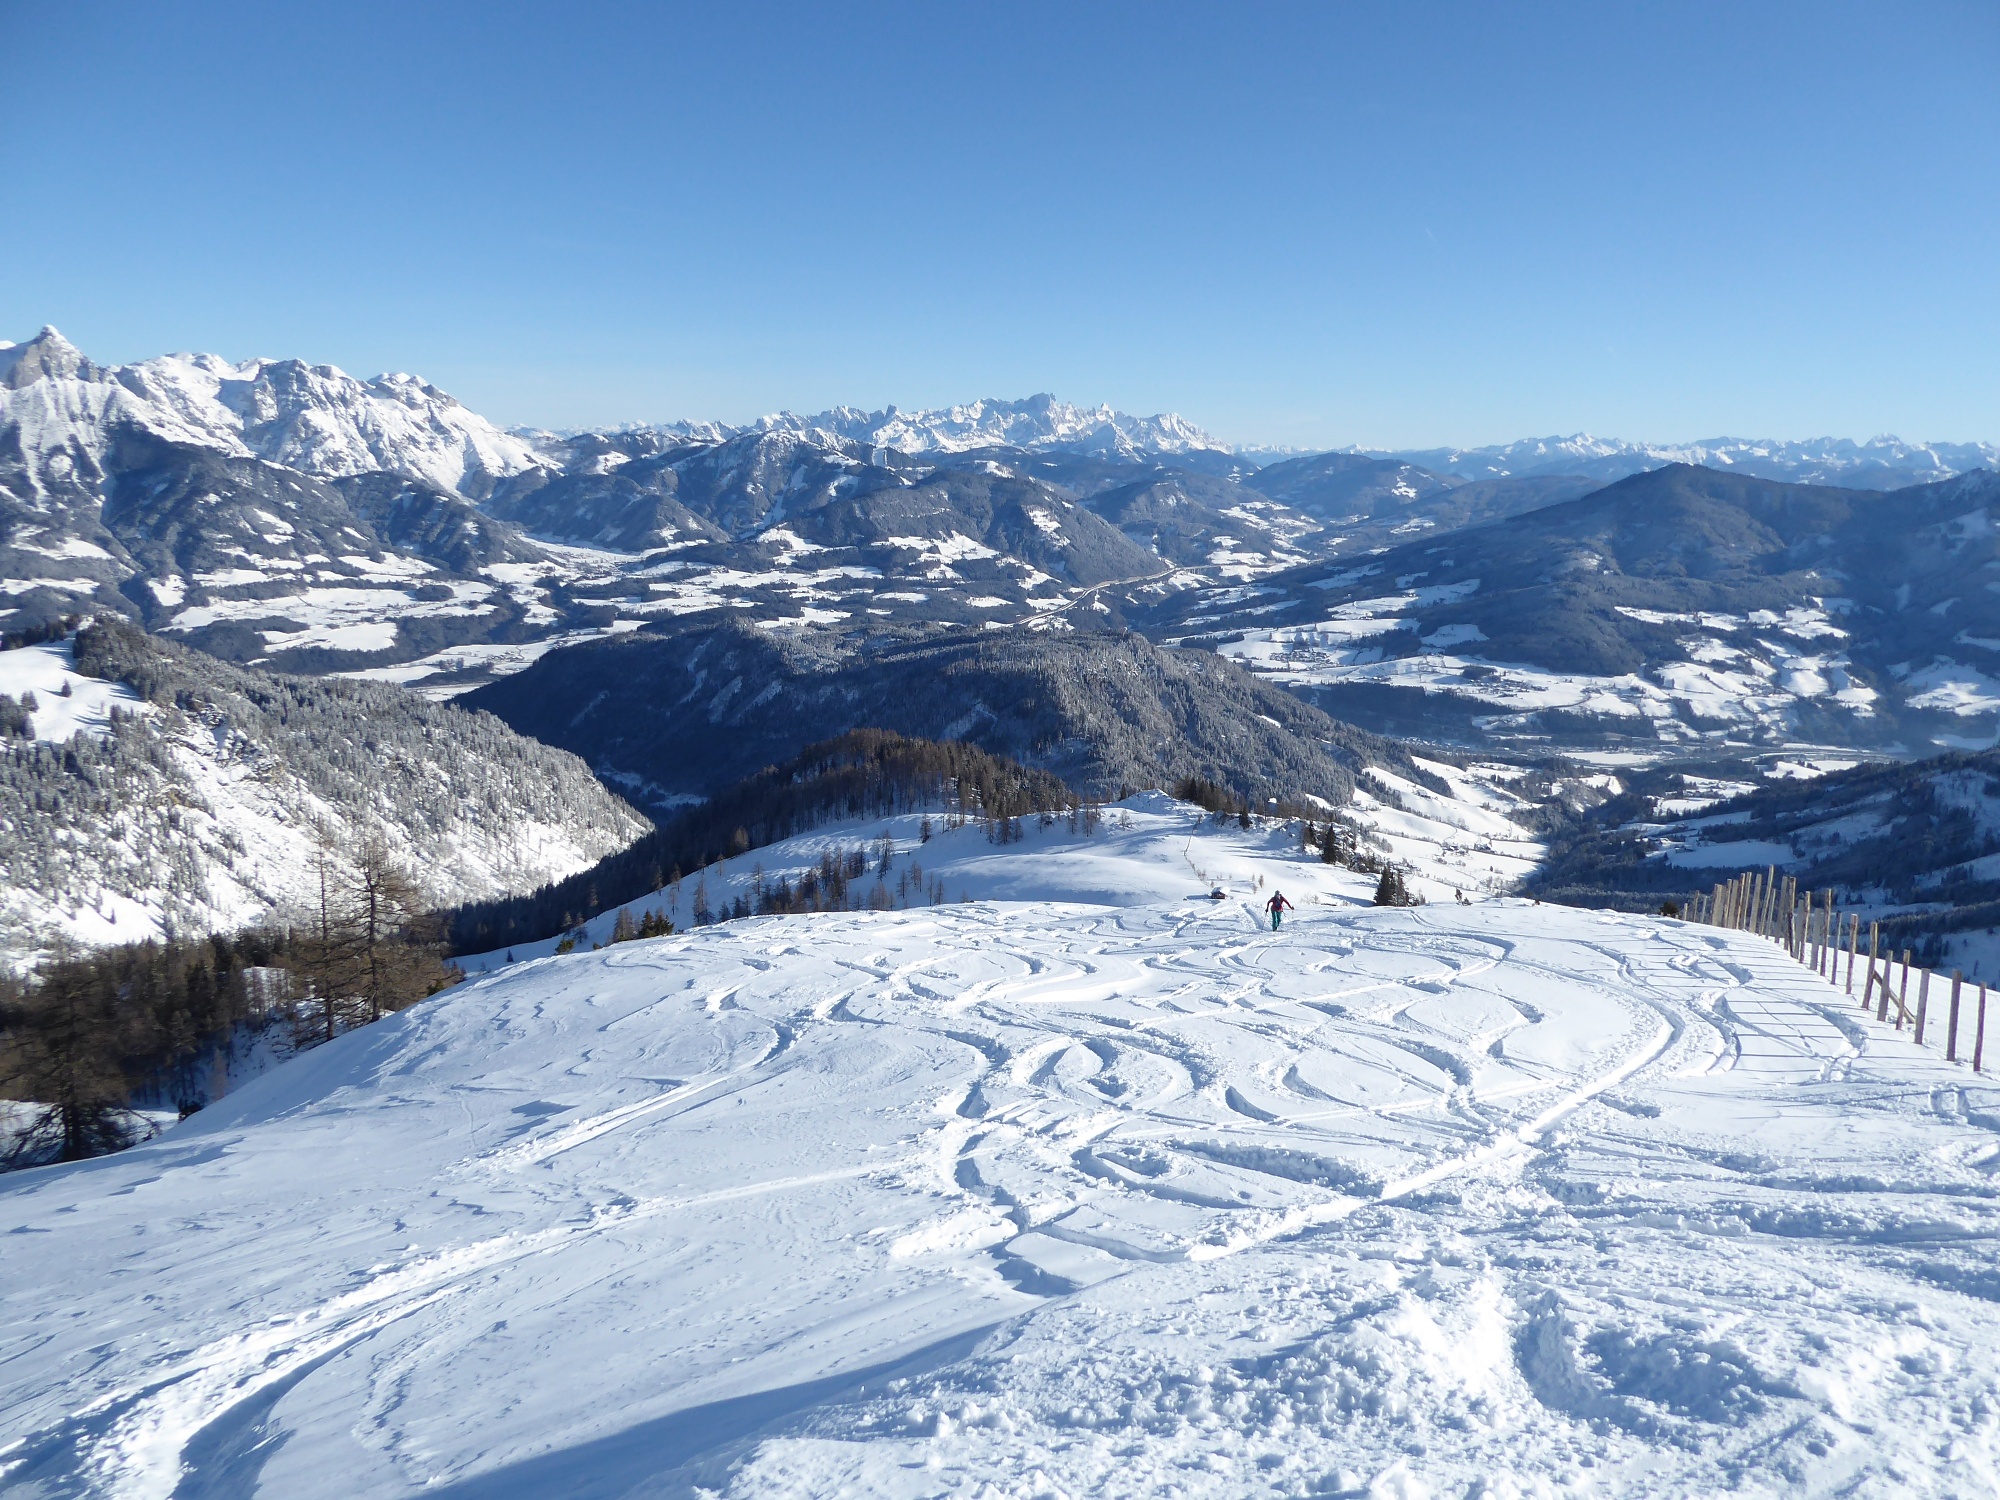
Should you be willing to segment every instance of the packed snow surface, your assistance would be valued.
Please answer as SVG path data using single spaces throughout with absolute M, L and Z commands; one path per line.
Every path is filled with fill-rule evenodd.
M 1185 889 L 1138 905 L 1028 900 L 760 920 L 512 965 L 280 1067 L 150 1144 L 113 1158 L 0 1179 L 0 1491 L 45 1496 L 777 1496 L 1994 1494 L 2000 1418 L 1994 1327 L 2000 1093 L 1880 1025 L 1766 942 L 1675 922 L 1498 901 L 1397 911 L 1308 902 L 1274 935 L 1240 881 L 1212 902 L 1192 873 L 1211 853 L 1189 832 Z

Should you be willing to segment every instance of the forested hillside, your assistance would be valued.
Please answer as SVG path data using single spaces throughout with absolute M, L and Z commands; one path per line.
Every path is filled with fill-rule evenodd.
M 1680 465 L 1631 477 L 1586 496 L 1458 530 L 1422 534 L 1350 566 L 1317 565 L 1263 578 L 1254 589 L 1201 589 L 1130 617 L 1155 637 L 1215 648 L 1343 718 L 1381 732 L 1440 734 L 1467 744 L 1506 743 L 1525 749 L 1616 745 L 1650 754 L 1712 756 L 1719 745 L 1747 750 L 1805 743 L 1897 753 L 1987 744 L 2000 730 L 2000 562 L 2000 475 L 1978 470 L 1941 483 L 1885 493 L 1789 483 Z
M 0 708 L 16 729 L 0 743 L 0 947 L 16 963 L 65 937 L 91 945 L 231 929 L 280 918 L 310 895 L 312 865 L 322 849 L 345 862 L 368 840 L 378 841 L 440 904 L 525 890 L 584 867 L 642 834 L 645 821 L 602 787 L 576 758 L 519 736 L 488 715 L 424 701 L 390 685 L 279 676 L 226 665 L 118 622 L 102 622 L 69 639 L 0 653 Z
M 637 633 L 552 653 L 527 671 L 470 694 L 465 703 L 489 710 L 521 732 L 576 751 L 636 800 L 656 807 L 719 790 L 749 767 L 784 761 L 806 745 L 862 726 L 931 739 L 964 739 L 992 753 L 1049 771 L 1083 795 L 1115 798 L 1122 788 L 1170 787 L 1189 777 L 1208 779 L 1254 800 L 1320 798 L 1337 807 L 1351 800 L 1357 770 L 1376 764 L 1425 781 L 1403 748 L 1343 725 L 1212 653 L 1163 649 L 1133 634 L 996 631 L 977 633 L 908 632 L 865 639 L 823 631 L 778 633 L 727 623 L 683 630 Z

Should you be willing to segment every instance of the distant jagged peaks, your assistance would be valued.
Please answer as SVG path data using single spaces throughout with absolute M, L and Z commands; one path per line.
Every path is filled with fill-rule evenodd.
M 1043 393 L 1013 401 L 990 398 L 944 408 L 906 411 L 892 405 L 875 412 L 844 405 L 808 415 L 783 411 L 740 425 L 683 420 L 639 425 L 621 430 L 690 442 L 720 442 L 767 434 L 852 443 L 866 449 L 894 450 L 913 455 L 958 453 L 990 447 L 1008 447 L 1039 452 L 1056 451 L 1134 461 L 1193 452 L 1229 453 L 1233 450 L 1175 413 L 1138 417 L 1107 406 L 1078 407 Z M 542 440 L 583 436 L 582 430 L 550 435 L 523 430 L 521 435 Z
M 845 406 L 805 417 L 784 411 L 758 420 L 756 430 L 805 432 L 819 430 L 866 445 L 912 453 L 950 453 L 1003 445 L 1033 451 L 1052 449 L 1133 459 L 1201 450 L 1228 452 L 1227 446 L 1175 413 L 1136 417 L 1103 405 L 1092 408 L 1077 407 L 1043 392 L 1015 402 L 989 398 L 947 408 L 905 412 L 893 406 L 871 413 Z
M 1682 444 L 1634 443 L 1579 434 L 1473 448 L 1445 448 L 1368 453 L 1417 465 L 1432 472 L 1467 480 L 1564 474 L 1610 481 L 1677 462 L 1795 482 L 1863 488 L 1889 488 L 1940 481 L 1977 468 L 2000 469 L 2000 445 L 1985 443 L 1912 443 L 1893 436 L 1879 436 L 1864 442 L 1828 437 L 1795 441 L 1719 437 Z

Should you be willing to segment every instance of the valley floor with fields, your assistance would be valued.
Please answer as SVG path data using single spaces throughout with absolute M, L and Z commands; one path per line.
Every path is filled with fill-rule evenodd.
M 0 1180 L 7 1272 L 0 1346 L 0 1490 L 11 1496 L 744 1496 L 1990 1494 L 2000 1488 L 2000 1356 L 1992 1345 L 2000 1088 L 1883 1027 L 1765 941 L 1672 921 L 1499 900 L 1380 911 L 1329 888 L 1274 934 L 1258 919 L 1256 878 L 1304 892 L 1299 855 L 1188 822 L 1100 855 L 1101 900 L 978 900 L 928 908 L 758 919 L 507 966 L 286 1064 L 134 1151 Z M 1229 862 L 1227 900 L 1209 900 L 1195 869 Z

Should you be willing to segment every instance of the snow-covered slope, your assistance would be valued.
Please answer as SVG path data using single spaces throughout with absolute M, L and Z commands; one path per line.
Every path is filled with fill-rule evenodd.
M 1295 905 L 1353 906 L 1370 902 L 1379 877 L 1303 854 L 1298 820 L 1257 818 L 1247 831 L 1218 821 L 1200 808 L 1153 790 L 1132 795 L 1109 809 L 1095 830 L 1081 831 L 1062 818 L 1021 820 L 1020 841 L 996 846 L 977 822 L 951 830 L 940 817 L 916 812 L 838 823 L 722 860 L 672 886 L 605 911 L 569 934 L 453 960 L 474 973 L 553 953 L 565 935 L 578 943 L 608 943 L 623 911 L 636 923 L 646 915 L 664 916 L 683 931 L 699 924 L 702 912 L 725 913 L 740 899 L 755 909 L 761 889 L 783 881 L 794 887 L 827 858 L 865 850 L 877 880 L 856 885 L 856 900 L 899 909 L 966 901 L 1060 900 L 1112 906 L 1140 906 L 1212 896 L 1216 890 L 1247 911 L 1281 889 Z M 1507 815 L 1523 808 L 1494 785 L 1499 766 L 1472 771 L 1425 761 L 1426 769 L 1452 779 L 1455 799 L 1378 770 L 1369 772 L 1352 806 L 1341 814 L 1369 858 L 1405 869 L 1411 894 L 1424 901 L 1483 899 L 1511 890 L 1533 871 L 1543 847 Z M 888 869 L 878 867 L 885 839 L 893 855 Z
M 571 756 L 513 734 L 496 721 L 379 686 L 279 678 L 228 667 L 121 627 L 98 627 L 75 639 L 0 652 L 0 692 L 17 702 L 33 693 L 29 740 L 0 740 L 0 965 L 18 968 L 63 938 L 90 945 L 190 935 L 300 917 L 312 889 L 314 854 L 323 829 L 340 859 L 370 837 L 380 839 L 441 904 L 526 892 L 587 867 L 641 835 L 645 824 Z
M 986 901 L 915 911 L 768 919 L 511 967 L 282 1066 L 152 1143 L 115 1158 L 0 1181 L 7 1270 L 0 1350 L 0 1486 L 18 1494 L 99 1496 L 641 1496 L 1990 1494 L 1995 1486 L 2000 1362 L 1991 1341 L 1996 1091 L 1877 1026 L 1770 946 L 1738 934 L 1508 901 L 1392 912 L 1307 904 L 1274 936 L 1243 903 L 1177 899 L 1134 905 Z M 1195 864 L 1224 855 L 1185 832 Z

